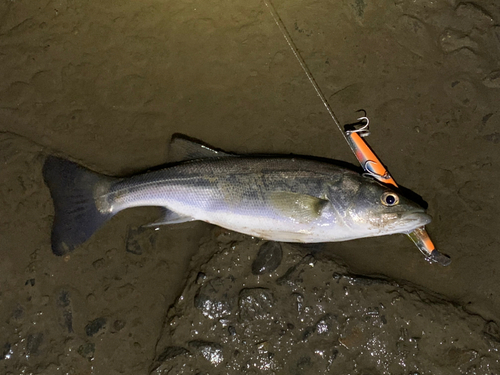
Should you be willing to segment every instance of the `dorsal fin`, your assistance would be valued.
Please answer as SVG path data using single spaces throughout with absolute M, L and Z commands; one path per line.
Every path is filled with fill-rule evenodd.
M 171 139 L 169 151 L 169 162 L 177 162 L 198 159 L 220 157 L 234 157 L 236 155 L 217 150 L 214 149 L 200 142 L 191 139 L 183 135 L 178 134 L 174 134 Z

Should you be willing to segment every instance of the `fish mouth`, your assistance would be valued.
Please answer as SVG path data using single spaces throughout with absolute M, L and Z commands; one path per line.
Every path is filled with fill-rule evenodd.
M 402 219 L 406 224 L 407 227 L 412 227 L 412 229 L 408 231 L 410 232 L 417 228 L 418 227 L 424 226 L 428 224 L 432 221 L 432 217 L 424 212 L 406 212 L 402 214 Z

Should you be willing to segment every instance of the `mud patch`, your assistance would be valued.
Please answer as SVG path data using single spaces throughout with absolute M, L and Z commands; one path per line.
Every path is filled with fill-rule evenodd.
M 152 368 L 152 374 L 311 374 L 348 373 L 371 374 L 430 374 L 439 369 L 439 373 L 488 374 L 500 372 L 498 326 L 445 301 L 420 290 L 381 279 L 361 277 L 350 274 L 345 268 L 330 260 L 319 260 L 293 245 L 282 244 L 283 260 L 276 270 L 262 276 L 252 272 L 252 263 L 262 254 L 257 252 L 260 242 L 246 236 L 232 234 L 221 243 L 215 235 L 201 246 L 185 289 L 168 313 L 165 326 L 157 348 L 158 354 Z

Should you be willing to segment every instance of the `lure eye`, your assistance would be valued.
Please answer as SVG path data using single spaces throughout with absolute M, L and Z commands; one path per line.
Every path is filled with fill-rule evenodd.
M 383 205 L 390 207 L 398 204 L 399 202 L 399 198 L 395 193 L 389 192 L 385 192 L 381 197 L 381 201 Z

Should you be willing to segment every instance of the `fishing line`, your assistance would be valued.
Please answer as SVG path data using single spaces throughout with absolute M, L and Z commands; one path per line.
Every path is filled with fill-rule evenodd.
M 316 92 L 326 109 L 328 113 L 346 141 L 349 144 L 347 137 L 326 98 L 313 76 L 310 70 L 307 66 L 284 24 L 271 1 L 272 0 L 263 0 L 265 4 L 269 10 L 275 22 L 279 28 L 281 32 L 292 52 L 296 58 Z M 351 149 L 354 154 L 355 151 Z

